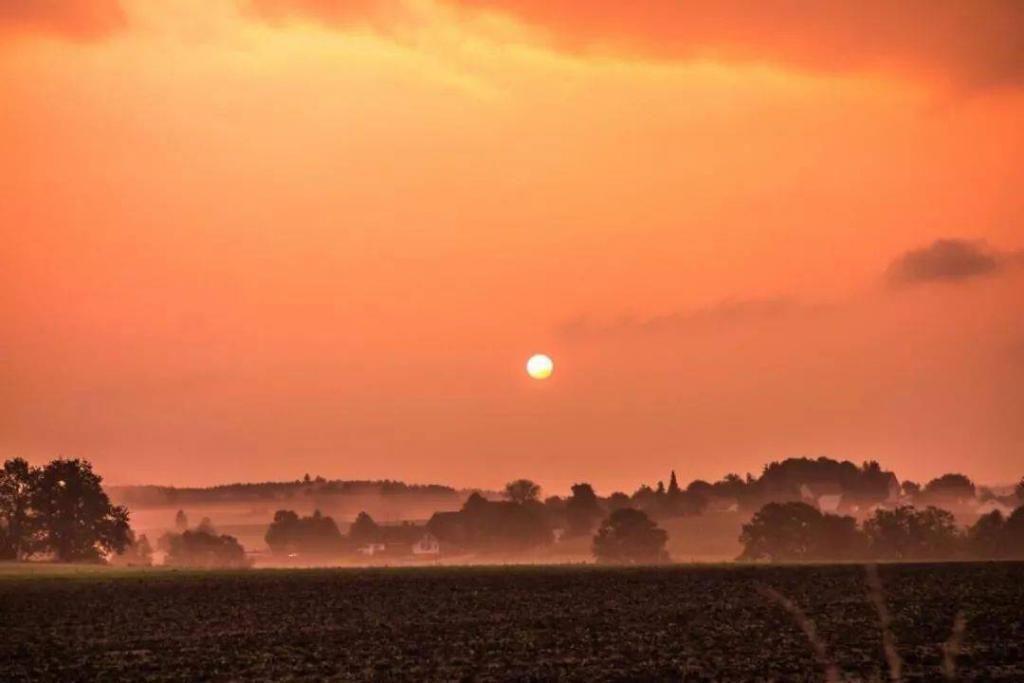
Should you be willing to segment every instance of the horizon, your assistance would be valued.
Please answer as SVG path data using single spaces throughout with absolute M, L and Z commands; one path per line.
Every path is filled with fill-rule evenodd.
M 316 483 L 316 477 L 323 477 L 323 482 L 362 483 L 374 484 L 386 482 L 398 483 L 414 487 L 425 487 L 436 486 L 449 488 L 458 493 L 477 492 L 503 495 L 504 484 L 489 486 L 457 485 L 443 480 L 429 481 L 419 481 L 380 478 L 356 479 L 341 477 L 326 477 L 321 474 L 305 473 L 311 477 L 311 483 Z M 303 476 L 293 479 L 225 481 L 198 485 L 184 485 L 148 482 L 140 483 L 125 483 L 105 481 L 106 486 L 112 489 L 131 488 L 162 488 L 199 490 L 224 487 L 272 484 L 287 484 L 304 483 Z M 1020 481 L 996 482 L 978 481 L 966 471 L 943 472 L 918 480 L 907 477 L 901 477 L 898 471 L 886 468 L 884 463 L 879 463 L 883 470 L 894 474 L 899 482 L 913 481 L 923 486 L 945 474 L 961 474 L 968 477 L 980 488 L 988 488 L 994 490 L 1013 489 Z M 598 495 L 609 495 L 616 492 L 631 494 L 644 485 L 654 487 L 659 483 L 668 483 L 669 475 L 658 479 L 638 481 L 631 485 L 609 488 L 592 485 Z M 550 488 L 543 483 L 526 475 L 522 477 L 535 482 L 540 486 L 541 497 L 555 496 L 564 497 L 568 495 L 573 484 L 580 483 L 593 484 L 584 477 L 575 479 L 563 489 Z M 706 479 L 680 477 L 678 470 L 670 470 L 669 474 L 676 473 L 680 486 L 685 490 L 690 483 L 701 481 L 712 483 L 723 480 L 727 474 L 737 474 L 744 479 L 749 476 L 758 477 L 762 472 L 727 472 L 718 477 Z M 863 464 L 851 460 L 830 458 L 839 462 L 851 462 L 859 468 Z M 779 462 L 799 458 L 783 458 Z
M 269 481 L 305 471 L 352 479 L 445 480 L 456 486 L 496 487 L 526 473 L 559 492 L 581 477 L 608 491 L 677 474 L 687 481 L 754 472 L 768 461 L 807 455 L 878 461 L 913 481 L 965 469 L 978 481 L 1016 481 L 1022 459 L 1024 390 L 1024 69 L 1017 59 L 1024 20 L 1020 2 L 780 3 L 786 10 L 654 1 L 642 5 L 504 0 L 483 7 L 460 0 L 184 0 L 170 4 L 108 0 L 28 1 L 0 10 L 0 149 L 0 240 L 5 246 L 0 293 L 0 456 L 44 461 L 62 454 L 90 460 L 109 482 L 208 485 L 241 477 Z M 530 376 L 524 365 L 537 353 L 555 365 Z

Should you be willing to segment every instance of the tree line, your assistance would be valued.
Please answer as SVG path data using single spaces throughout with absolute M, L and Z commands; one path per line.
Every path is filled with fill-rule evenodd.
M 434 484 L 419 485 L 389 480 L 329 480 L 320 475 L 312 476 L 307 473 L 300 480 L 276 482 L 236 483 L 197 488 L 149 485 L 116 487 L 114 491 L 118 500 L 134 507 L 154 507 L 208 505 L 237 502 L 258 502 L 293 499 L 300 496 L 315 496 L 319 498 L 352 497 L 375 495 L 414 499 L 440 500 L 459 498 L 459 492 L 451 487 Z
M 1024 504 L 1005 516 L 999 509 L 980 516 L 974 524 L 963 530 L 957 527 L 955 516 L 949 511 L 933 506 L 922 508 L 904 505 L 889 509 L 877 509 L 860 524 L 853 516 L 825 513 L 804 502 L 766 503 L 742 529 L 740 540 L 744 550 L 738 559 L 745 561 L 927 561 L 960 559 L 977 560 L 1024 560 Z
M 666 545 L 669 536 L 643 511 L 627 506 L 608 510 L 588 484 L 574 485 L 572 495 L 559 506 L 550 506 L 537 500 L 541 488 L 528 480 L 517 480 L 506 487 L 508 500 L 491 501 L 476 493 L 470 496 L 458 511 L 436 513 L 424 527 L 408 522 L 396 525 L 379 525 L 367 512 L 361 512 L 344 535 L 333 519 L 317 510 L 312 515 L 302 516 L 291 510 L 277 510 L 264 538 L 272 554 L 280 558 L 330 556 L 377 548 L 386 556 L 408 554 L 412 545 L 425 534 L 430 534 L 447 548 L 446 553 L 471 553 L 477 556 L 512 556 L 557 543 L 564 537 L 590 540 L 592 553 L 598 561 L 621 563 L 657 563 L 669 561 Z
M 947 473 L 922 485 L 897 479 L 873 461 L 861 465 L 828 459 L 794 458 L 766 465 L 760 477 L 729 475 L 714 483 L 696 480 L 683 489 L 672 471 L 666 485 L 640 486 L 631 496 L 619 491 L 602 498 L 587 482 L 573 485 L 568 496 L 541 497 L 541 487 L 527 478 L 509 482 L 500 496 L 472 493 L 457 510 L 435 513 L 426 524 L 379 525 L 363 511 L 344 535 L 333 519 L 317 511 L 306 517 L 286 508 L 276 512 L 264 538 L 274 556 L 345 554 L 372 546 L 406 548 L 427 532 L 449 548 L 480 555 L 512 555 L 573 539 L 588 542 L 595 557 L 603 561 L 663 561 L 667 536 L 657 523 L 669 517 L 695 515 L 712 508 L 754 513 L 742 530 L 743 560 L 793 561 L 950 559 L 957 558 L 999 559 L 1024 557 L 1024 511 L 1010 507 L 1024 502 L 1024 479 L 1013 492 L 999 494 L 977 486 L 963 474 Z M 62 561 L 97 561 L 109 556 L 126 563 L 150 564 L 152 552 L 148 539 L 133 535 L 126 507 L 112 505 L 90 463 L 76 459 L 58 459 L 38 468 L 21 459 L 12 459 L 0 471 L 0 559 L 50 558 Z M 184 512 L 179 512 L 174 529 L 157 540 L 168 564 L 178 566 L 246 566 L 249 560 L 235 537 L 217 533 L 207 519 L 190 528 Z M 958 531 L 953 513 L 941 506 L 974 506 L 989 501 L 996 507 L 966 530 Z

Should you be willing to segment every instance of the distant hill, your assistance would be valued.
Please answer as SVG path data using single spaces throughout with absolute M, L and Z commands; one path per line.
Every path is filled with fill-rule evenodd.
M 403 482 L 387 480 L 369 481 L 331 480 L 317 479 L 279 482 L 237 483 L 205 487 L 180 487 L 153 485 L 113 486 L 106 488 L 113 500 L 134 509 L 181 506 L 249 503 L 253 504 L 290 501 L 307 496 L 320 500 L 329 499 L 362 498 L 376 496 L 412 501 L 428 499 L 432 501 L 448 500 L 457 504 L 469 494 L 448 486 L 435 484 L 407 484 Z

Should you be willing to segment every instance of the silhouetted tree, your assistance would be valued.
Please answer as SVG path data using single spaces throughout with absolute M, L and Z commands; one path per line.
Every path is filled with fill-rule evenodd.
M 535 500 L 518 503 L 507 501 L 489 501 L 473 493 L 457 515 L 463 544 L 476 551 L 488 553 L 505 553 L 522 551 L 551 542 L 552 538 L 548 506 Z
M 889 499 L 890 495 L 899 493 L 899 482 L 894 473 L 883 470 L 877 461 L 864 461 L 859 469 L 849 470 L 845 461 L 829 467 L 839 470 L 842 474 L 837 478 L 837 482 L 840 486 L 845 500 L 859 506 L 868 506 L 880 503 Z M 818 464 L 837 462 L 826 458 L 818 458 Z
M 508 483 L 505 487 L 505 493 L 510 501 L 521 504 L 532 501 L 538 500 L 542 488 L 534 482 L 528 479 L 519 479 Z
M 33 493 L 38 477 L 38 469 L 31 467 L 24 459 L 16 458 L 5 462 L 0 472 L 0 559 L 21 560 L 32 552 L 36 533 L 36 528 L 29 513 Z
M 277 510 L 264 538 L 271 551 L 276 554 L 286 554 L 292 550 L 300 519 L 297 513 L 291 510 Z
M 1024 477 L 1022 477 L 1016 486 L 1014 492 L 1020 504 L 1024 505 Z
M 208 517 L 203 517 L 200 521 L 196 529 L 198 531 L 208 534 L 212 535 L 216 535 L 216 531 L 211 519 Z
M 876 461 L 868 461 L 859 466 L 849 461 L 839 461 L 825 457 L 813 458 L 791 458 L 766 465 L 760 477 L 755 479 L 748 474 L 745 482 L 736 475 L 728 475 L 726 479 L 713 485 L 718 496 L 735 498 L 741 509 L 753 511 L 770 502 L 802 501 L 806 496 L 839 495 L 842 507 L 849 509 L 857 509 L 883 502 L 898 490 L 898 481 L 893 472 L 883 470 Z
M 1005 527 L 1005 537 L 1006 557 L 1017 560 L 1024 559 L 1024 504 L 1014 510 L 1011 514 L 1007 516 Z
M 571 495 L 567 501 L 565 513 L 568 529 L 568 534 L 574 536 L 591 534 L 603 514 L 599 501 L 591 485 L 586 483 L 582 483 L 571 486 Z
M 703 480 L 694 480 L 687 486 L 686 491 L 696 496 L 706 499 L 716 495 L 715 486 L 708 482 Z
M 188 522 L 188 518 L 184 510 L 180 509 L 176 512 L 175 521 L 175 528 L 180 532 L 187 530 L 189 525 Z
M 286 555 L 293 552 L 307 554 L 338 553 L 343 547 L 343 538 L 334 520 L 328 516 L 323 516 L 318 509 L 310 517 L 300 517 L 292 510 L 278 510 L 265 535 L 265 541 L 273 553 L 279 555 Z
M 949 559 L 955 555 L 958 538 L 954 517 L 950 512 L 930 506 L 923 511 L 910 506 L 902 506 L 892 510 L 879 509 L 864 523 L 864 530 L 869 539 L 873 557 L 886 560 L 924 560 Z
M 903 494 L 913 499 L 919 496 L 921 492 L 921 485 L 913 481 L 908 480 L 903 482 L 902 483 L 901 487 Z
M 31 505 L 40 530 L 40 542 L 61 561 L 95 561 L 101 559 L 105 552 L 121 552 L 131 539 L 127 508 L 112 505 L 101 485 L 102 478 L 94 473 L 89 462 L 76 459 L 59 459 L 51 462 L 41 470 L 32 495 Z
M 667 491 L 667 493 L 670 497 L 674 497 L 679 495 L 681 491 L 677 481 L 675 470 L 671 470 L 670 481 Z
M 752 482 L 749 476 L 746 482 L 737 473 L 728 473 L 720 481 L 712 485 L 717 495 L 739 499 L 742 495 L 747 485 Z
M 630 507 L 631 503 L 630 498 L 626 493 L 616 491 L 612 493 L 607 499 L 606 503 L 609 510 L 612 511 L 623 508 Z
M 948 503 L 963 504 L 974 499 L 976 494 L 975 484 L 966 476 L 962 474 L 952 473 L 943 475 L 930 481 L 924 488 L 922 492 L 923 498 L 931 503 Z
M 642 511 L 631 508 L 622 508 L 613 512 L 602 523 L 593 541 L 593 553 L 598 562 L 621 564 L 650 564 L 667 562 L 669 557 L 665 548 L 667 541 L 667 533 L 654 522 Z
M 767 503 L 753 517 L 749 523 L 743 525 L 740 542 L 745 546 L 739 560 L 755 561 L 765 559 L 772 561 L 811 561 L 855 559 L 863 555 L 865 543 L 853 517 L 823 514 L 816 507 L 800 502 Z
M 361 545 L 369 543 L 379 542 L 380 536 L 380 528 L 368 513 L 364 512 L 360 512 L 351 526 L 348 533 L 349 539 L 354 543 Z
M 250 565 L 243 548 L 236 538 L 228 535 L 218 535 L 200 529 L 184 531 L 180 534 L 167 534 L 162 543 L 168 548 L 165 562 L 167 566 L 201 568 L 244 568 Z
M 657 496 L 656 492 L 649 485 L 643 484 L 633 493 L 631 499 L 635 508 L 642 509 L 646 509 L 652 505 Z
M 999 510 L 995 510 L 980 517 L 968 530 L 966 536 L 966 548 L 970 557 L 977 559 L 1002 559 L 1009 555 L 1008 537 L 1005 518 Z
M 110 560 L 112 564 L 124 566 L 128 566 L 147 567 L 152 565 L 152 548 L 146 535 L 142 535 L 137 538 L 132 539 L 126 546 L 122 552 L 114 554 Z

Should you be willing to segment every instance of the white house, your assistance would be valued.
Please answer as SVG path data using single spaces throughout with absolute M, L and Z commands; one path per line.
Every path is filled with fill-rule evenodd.
M 371 557 L 382 552 L 386 549 L 386 545 L 382 543 L 368 543 L 356 549 L 359 553 Z
M 438 539 L 432 534 L 428 532 L 422 535 L 412 546 L 412 553 L 415 555 L 436 555 L 440 554 L 440 544 Z

